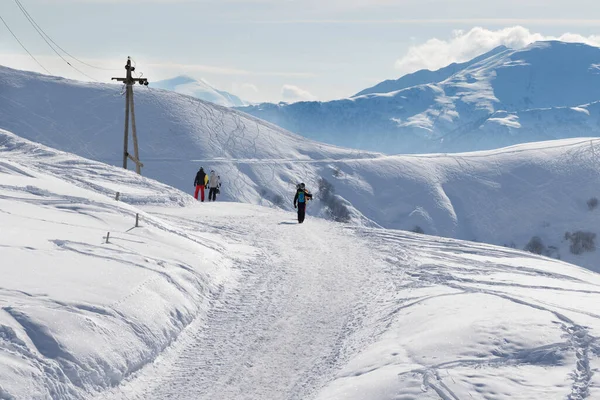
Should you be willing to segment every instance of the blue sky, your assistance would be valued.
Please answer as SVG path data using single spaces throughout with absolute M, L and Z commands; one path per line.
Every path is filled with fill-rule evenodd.
M 205 79 L 218 88 L 232 92 L 251 101 L 294 101 L 304 99 L 325 100 L 349 96 L 384 79 L 395 78 L 420 68 L 438 68 L 454 61 L 463 61 L 500 44 L 518 47 L 538 39 L 557 38 L 600 45 L 600 6 L 597 1 L 585 0 L 505 0 L 501 1 L 471 0 L 56 0 L 20 0 L 43 29 L 64 49 L 90 63 L 119 70 L 113 72 L 80 67 L 86 74 L 106 82 L 115 74 L 120 75 L 127 55 L 136 60 L 138 70 L 151 80 L 167 79 L 182 74 Z M 0 14 L 32 53 L 52 74 L 88 80 L 56 57 L 28 23 L 13 0 L 1 0 Z M 0 24 L 0 64 L 17 68 L 42 71 Z

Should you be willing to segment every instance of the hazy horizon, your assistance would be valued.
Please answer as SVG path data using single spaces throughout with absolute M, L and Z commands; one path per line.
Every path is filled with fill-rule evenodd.
M 42 39 L 27 20 L 14 1 L 6 1 L 0 9 L 0 15 L 41 65 L 52 74 L 80 80 L 110 81 L 110 77 L 123 75 L 125 58 L 130 55 L 136 62 L 137 70 L 152 82 L 184 75 L 205 80 L 218 89 L 227 91 L 251 102 L 269 101 L 328 100 L 350 96 L 383 80 L 396 78 L 423 68 L 436 69 L 453 62 L 466 61 L 499 45 L 520 48 L 536 40 L 557 39 L 600 45 L 600 19 L 590 19 L 593 10 L 600 11 L 600 6 L 589 0 L 574 0 L 567 5 L 558 0 L 520 2 L 513 0 L 495 3 L 466 0 L 420 2 L 385 0 L 309 0 L 303 1 L 241 0 L 20 0 L 35 21 L 61 47 L 86 63 L 113 70 L 94 69 L 67 58 L 82 74 L 60 59 Z M 4 26 L 0 24 L 0 65 L 46 73 L 22 48 Z

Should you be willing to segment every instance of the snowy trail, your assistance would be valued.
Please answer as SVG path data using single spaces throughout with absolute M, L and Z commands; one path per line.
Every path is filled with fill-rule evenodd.
M 108 394 L 110 398 L 135 399 L 184 399 L 305 399 L 313 397 L 319 389 L 331 380 L 350 355 L 345 353 L 356 343 L 365 346 L 361 327 L 371 307 L 377 307 L 376 297 L 383 294 L 382 275 L 377 273 L 377 260 L 370 256 L 370 251 L 345 228 L 314 219 L 300 226 L 284 213 L 256 215 L 227 216 L 226 204 L 210 204 L 211 212 L 193 218 L 160 214 L 193 232 L 194 226 L 221 232 L 227 241 L 251 240 L 250 246 L 262 249 L 250 260 L 239 263 L 240 275 L 239 286 L 225 289 L 206 317 L 197 319 L 184 333 L 173 347 L 135 378 L 118 390 Z M 266 229 L 253 228 L 258 220 Z
M 384 230 L 350 227 L 311 218 L 303 226 L 293 222 L 291 214 L 252 206 L 221 203 L 174 209 L 147 210 L 192 234 L 201 242 L 204 236 L 220 235 L 223 247 L 227 249 L 238 275 L 237 284 L 223 287 L 207 314 L 197 318 L 168 350 L 118 388 L 103 394 L 99 399 L 139 400 L 144 399 L 315 399 L 322 400 L 395 399 L 446 399 L 473 398 L 505 388 L 505 398 L 551 398 L 559 396 L 583 400 L 594 390 L 594 347 L 598 342 L 597 315 L 579 304 L 600 295 L 600 280 L 585 270 L 563 274 L 563 264 L 549 262 L 539 269 L 539 257 L 507 249 Z M 569 304 L 560 300 L 569 295 Z M 516 377 L 523 383 L 514 385 Z

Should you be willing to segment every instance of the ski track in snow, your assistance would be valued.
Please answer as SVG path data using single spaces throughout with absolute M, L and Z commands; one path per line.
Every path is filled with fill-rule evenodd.
M 225 289 L 205 319 L 197 319 L 181 336 L 176 344 L 137 379 L 133 379 L 118 395 L 112 393 L 106 398 L 141 399 L 197 398 L 216 399 L 308 399 L 329 380 L 346 359 L 346 352 L 352 342 L 367 340 L 354 337 L 374 305 L 372 288 L 382 286 L 369 281 L 380 278 L 375 272 L 376 261 L 369 256 L 369 250 L 357 241 L 343 238 L 344 231 L 342 227 L 299 225 L 293 221 L 282 221 L 274 230 L 255 230 L 254 244 L 262 249 L 253 262 L 238 265 L 241 271 L 240 287 Z M 253 218 L 232 224 L 218 220 L 191 220 L 177 217 L 177 222 L 192 230 L 197 223 L 231 235 L 240 239 L 251 232 L 240 232 L 240 224 L 254 224 Z M 332 253 L 330 241 L 323 241 L 323 234 L 343 248 L 341 253 Z M 315 235 L 311 229 L 324 229 Z
M 590 382 L 593 372 L 590 366 L 590 354 L 592 347 L 600 345 L 600 338 L 590 335 L 587 328 L 577 324 L 559 311 L 563 307 L 556 305 L 546 307 L 540 302 L 522 295 L 513 297 L 502 292 L 502 286 L 523 287 L 517 284 L 489 283 L 490 289 L 470 286 L 470 284 L 481 283 L 474 280 L 467 280 L 459 278 L 445 265 L 441 263 L 437 265 L 421 265 L 419 270 L 412 269 L 409 273 L 415 280 L 412 285 L 433 284 L 439 284 L 459 290 L 459 294 L 472 292 L 483 293 L 499 297 L 537 310 L 546 311 L 555 315 L 561 323 L 561 328 L 565 333 L 566 343 L 558 343 L 537 349 L 521 350 L 514 354 L 504 354 L 500 357 L 482 360 L 460 361 L 452 362 L 411 371 L 405 374 L 421 374 L 424 387 L 432 388 L 442 400 L 459 400 L 459 397 L 441 380 L 439 372 L 440 368 L 447 369 L 454 366 L 467 365 L 538 363 L 545 363 L 544 357 L 553 352 L 570 348 L 575 355 L 576 363 L 573 369 L 572 376 L 573 384 L 567 400 L 582 400 L 588 398 Z M 385 241 L 394 240 L 406 243 L 405 235 L 386 232 L 377 236 L 383 236 Z M 436 259 L 436 249 L 429 245 L 424 246 L 414 242 L 417 247 L 426 247 L 429 256 Z M 448 260 L 447 249 L 440 246 L 438 259 Z M 563 290 L 555 287 L 531 286 L 530 289 L 542 289 Z M 540 271 L 531 271 L 521 268 L 516 268 L 520 273 L 529 274 Z M 589 293 L 600 294 L 600 286 L 596 285 L 597 289 Z M 571 279 L 565 276 L 556 275 L 557 279 Z M 600 315 L 591 313 L 592 318 L 600 319 Z M 409 304 L 411 306 L 421 301 L 422 299 Z M 482 271 L 473 271 L 478 276 Z M 393 311 L 395 312 L 405 307 L 405 305 Z M 386 247 L 382 246 L 381 250 L 386 252 Z M 500 266 L 493 266 L 492 268 L 504 268 Z M 570 309 L 565 309 L 569 311 L 580 312 Z M 511 273 L 514 269 L 510 268 Z

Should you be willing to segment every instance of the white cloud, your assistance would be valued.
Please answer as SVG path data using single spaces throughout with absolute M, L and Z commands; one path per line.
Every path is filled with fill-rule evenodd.
M 281 94 L 284 100 L 298 101 L 307 100 L 316 100 L 317 98 L 309 92 L 294 85 L 286 84 L 281 88 Z
M 243 83 L 233 82 L 231 84 L 231 92 L 235 94 L 244 100 L 255 103 L 260 102 L 265 100 L 257 85 L 247 82 Z
M 497 30 L 493 30 L 477 27 L 467 31 L 458 30 L 453 32 L 452 37 L 448 40 L 433 38 L 419 45 L 411 46 L 406 55 L 396 61 L 395 67 L 403 73 L 410 73 L 424 68 L 433 70 L 441 68 L 455 62 L 465 62 L 498 46 L 504 45 L 510 48 L 518 49 L 539 40 L 559 40 L 569 42 L 580 42 L 600 47 L 600 36 L 594 35 L 586 37 L 578 34 L 566 33 L 558 37 L 546 36 L 539 33 L 534 33 L 521 26 L 516 26 Z
M 251 91 L 257 93 L 259 92 L 259 90 L 257 86 L 253 84 L 249 83 L 245 83 L 241 85 L 241 89 L 244 90 Z

